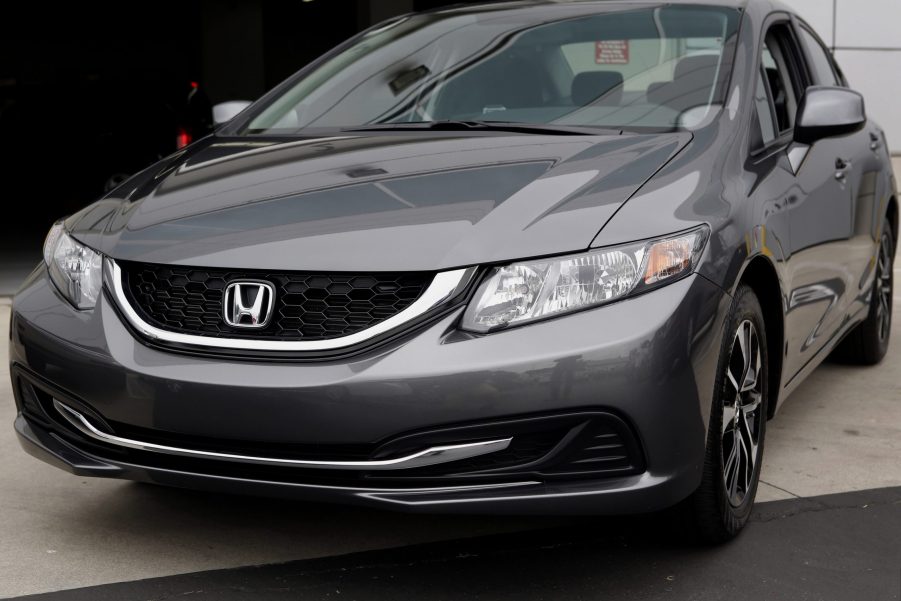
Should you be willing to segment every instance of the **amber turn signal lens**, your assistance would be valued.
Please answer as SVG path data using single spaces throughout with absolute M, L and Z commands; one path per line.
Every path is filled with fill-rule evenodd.
M 697 235 L 689 235 L 678 238 L 661 241 L 650 247 L 644 279 L 645 284 L 653 284 L 680 274 L 691 267 L 697 239 Z

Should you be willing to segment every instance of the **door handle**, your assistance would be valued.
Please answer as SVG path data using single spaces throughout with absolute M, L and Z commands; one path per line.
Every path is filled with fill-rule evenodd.
M 844 180 L 847 176 L 847 172 L 852 166 L 852 161 L 840 158 L 837 158 L 835 162 L 835 170 L 836 168 L 835 177 L 838 180 Z
M 869 133 L 870 141 L 871 141 L 870 146 L 871 151 L 876 151 L 881 147 L 880 138 L 876 133 Z

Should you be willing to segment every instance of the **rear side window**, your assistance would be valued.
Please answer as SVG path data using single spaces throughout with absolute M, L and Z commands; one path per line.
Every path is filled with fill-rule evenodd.
M 811 62 L 810 66 L 819 84 L 829 86 L 836 86 L 840 84 L 833 69 L 832 62 L 829 57 L 828 51 L 816 37 L 807 29 L 803 27 L 801 27 L 800 32 L 808 51 L 808 55 Z

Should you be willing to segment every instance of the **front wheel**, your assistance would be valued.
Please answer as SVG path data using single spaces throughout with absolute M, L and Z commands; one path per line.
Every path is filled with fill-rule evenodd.
M 759 301 L 751 288 L 741 285 L 735 295 L 727 322 L 726 333 L 721 351 L 709 426 L 705 461 L 701 485 L 688 502 L 700 536 L 708 542 L 723 542 L 736 536 L 748 521 L 754 502 L 761 469 L 766 423 L 768 395 L 768 364 L 765 323 Z

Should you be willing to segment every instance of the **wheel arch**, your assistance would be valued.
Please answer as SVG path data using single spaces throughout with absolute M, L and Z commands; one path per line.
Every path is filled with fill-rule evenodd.
M 768 420 L 774 416 L 780 398 L 784 355 L 785 325 L 785 315 L 781 282 L 776 268 L 770 259 L 763 255 L 757 255 L 750 258 L 741 274 L 736 286 L 743 284 L 747 285 L 755 292 L 762 309 L 766 329 L 768 364 L 770 375 L 768 387 Z

